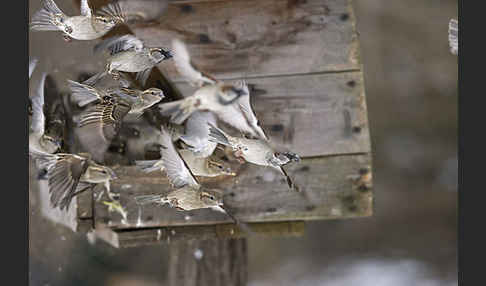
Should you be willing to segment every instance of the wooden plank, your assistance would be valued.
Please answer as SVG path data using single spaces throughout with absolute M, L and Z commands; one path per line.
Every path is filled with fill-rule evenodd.
M 367 152 L 371 152 L 363 78 L 361 72 L 345 72 L 347 73 L 304 75 L 246 79 L 251 88 L 251 102 L 258 119 L 272 142 L 287 148 L 303 157 Z M 186 84 L 177 84 L 176 86 L 182 94 L 189 95 L 194 92 L 194 88 Z
M 261 222 L 309 220 L 369 216 L 372 212 L 371 158 L 370 154 L 358 154 L 303 159 L 301 163 L 289 166 L 288 173 L 300 187 L 303 192 L 299 193 L 288 190 L 285 180 L 278 172 L 272 169 L 248 164 L 241 165 L 235 177 L 217 178 L 201 178 L 201 184 L 222 189 L 225 193 L 224 202 L 236 217 L 245 222 Z M 112 191 L 120 193 L 120 202 L 127 212 L 127 219 L 122 222 L 122 216 L 115 212 L 109 212 L 107 206 L 99 202 L 95 203 L 95 224 L 102 224 L 114 229 L 128 229 L 169 226 L 210 225 L 232 222 L 225 214 L 206 209 L 183 212 L 164 206 L 149 205 L 141 207 L 135 203 L 134 196 L 157 193 L 164 194 L 170 192 L 166 176 L 160 173 L 144 174 L 133 167 L 124 167 L 114 168 L 120 179 L 113 182 Z
M 212 240 L 197 240 L 177 242 L 169 248 L 169 258 L 168 285 L 175 286 L 183 285 L 192 286 L 238 286 L 247 284 L 247 243 L 245 239 L 214 239 Z
M 130 26 L 135 35 L 143 40 L 150 46 L 161 46 L 170 47 L 172 38 L 179 38 L 186 42 L 194 62 L 201 69 L 219 78 L 241 78 L 245 77 L 353 70 L 360 69 L 357 34 L 354 25 L 353 11 L 349 0 L 308 0 L 304 1 L 264 0 L 223 0 L 219 1 L 198 1 L 170 2 L 166 12 L 157 22 L 135 24 Z M 177 82 L 181 80 L 173 65 L 159 64 L 161 70 L 166 71 L 170 80 Z
M 143 245 L 170 244 L 177 241 L 219 239 L 229 239 L 242 238 L 250 236 L 267 237 L 294 237 L 304 235 L 305 223 L 301 221 L 293 222 L 254 223 L 246 224 L 251 233 L 245 231 L 233 224 L 220 224 L 214 225 L 162 227 L 138 229 L 120 229 L 112 230 L 100 224 L 95 231 L 95 235 L 109 244 L 115 247 L 137 247 Z

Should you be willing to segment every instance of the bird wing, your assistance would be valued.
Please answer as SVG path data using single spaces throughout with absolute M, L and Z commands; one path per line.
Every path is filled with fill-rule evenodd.
M 206 83 L 213 84 L 218 81 L 208 75 L 197 70 L 191 62 L 189 53 L 185 44 L 181 41 L 175 38 L 172 42 L 174 63 L 178 72 L 191 84 L 197 86 L 202 86 Z
M 162 145 L 160 149 L 161 159 L 166 172 L 170 183 L 177 189 L 187 185 L 194 186 L 199 186 L 199 184 L 173 145 L 170 133 L 162 125 L 161 129 L 160 144 Z
M 77 188 L 79 180 L 86 170 L 89 164 L 87 158 L 80 156 L 71 154 L 59 153 L 54 155 L 44 156 L 48 166 L 48 181 L 51 205 L 54 207 L 60 206 L 61 210 L 68 207 L 73 195 Z
M 240 81 L 235 85 L 239 86 L 245 91 L 245 95 L 239 97 L 237 104 L 247 122 L 250 127 L 260 138 L 268 141 L 268 137 L 266 135 L 264 131 L 259 124 L 258 120 L 254 111 L 251 106 L 250 99 L 250 94 L 248 86 L 245 81 Z
M 452 54 L 457 55 L 458 53 L 458 20 L 456 19 L 451 19 L 449 23 L 449 27 L 448 32 L 449 32 L 448 37 L 450 49 Z
M 104 6 L 99 10 L 97 14 L 117 19 L 121 21 L 125 21 L 125 15 L 118 1 L 119 0 L 116 0 Z
M 90 17 L 92 16 L 92 12 L 90 6 L 89 8 L 88 0 L 81 0 L 80 6 L 81 16 L 85 16 Z
M 108 38 L 104 40 L 98 44 L 94 47 L 94 52 L 96 53 L 102 50 L 108 50 L 112 56 L 122 51 L 127 51 L 125 50 L 133 49 L 136 51 L 141 51 L 144 47 L 143 42 L 139 39 L 132 35 L 125 35 L 123 36 L 117 36 Z
M 45 80 L 47 75 L 46 73 L 42 73 L 40 81 L 36 91 L 34 95 L 31 99 L 32 103 L 32 119 L 31 128 L 34 133 L 40 134 L 44 134 L 45 130 L 45 117 L 43 108 L 44 106 L 44 92 Z
M 93 133 L 101 131 L 104 141 L 109 142 L 114 138 L 120 129 L 123 118 L 127 115 L 131 108 L 131 105 L 125 100 L 115 97 L 109 96 L 93 107 L 87 109 L 81 116 L 78 125 L 80 128 L 87 127 L 94 129 Z
M 186 144 L 192 145 L 190 142 L 198 141 L 203 140 L 207 140 L 209 137 L 209 130 L 207 127 L 209 122 L 216 126 L 217 119 L 215 115 L 209 111 L 194 111 L 191 115 L 187 120 L 185 124 L 185 134 L 181 138 Z
M 39 59 L 34 58 L 30 60 L 29 65 L 29 79 L 30 79 L 33 72 L 37 64 L 38 60 Z
M 91 86 L 86 84 L 75 82 L 77 81 L 68 80 L 68 84 L 71 91 L 71 97 L 80 108 L 88 104 L 97 100 L 103 100 L 102 97 L 103 93 Z

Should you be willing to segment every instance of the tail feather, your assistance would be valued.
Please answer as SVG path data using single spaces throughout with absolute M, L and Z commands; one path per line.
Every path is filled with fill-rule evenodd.
M 141 195 L 143 196 L 139 196 L 135 197 L 135 199 L 136 203 L 140 205 L 144 205 L 152 203 L 157 203 L 159 204 L 163 202 L 163 196 L 161 195 Z
M 209 141 L 218 143 L 224 145 L 229 146 L 231 145 L 229 141 L 228 137 L 223 131 L 212 124 L 210 123 L 208 123 L 209 127 Z
M 140 161 L 135 161 L 136 167 L 138 168 L 145 173 L 148 173 L 153 172 L 159 170 L 160 170 L 164 167 L 160 164 L 160 160 L 144 160 Z
M 177 124 L 182 124 L 197 108 L 191 103 L 192 98 L 187 98 L 172 102 L 160 104 L 159 108 L 161 115 L 166 116 L 170 116 L 170 122 Z
M 42 8 L 33 15 L 32 20 L 30 25 L 30 29 L 37 31 L 55 31 L 60 30 L 57 24 L 59 24 L 59 19 L 63 20 L 67 17 L 57 6 L 53 0 L 41 0 Z

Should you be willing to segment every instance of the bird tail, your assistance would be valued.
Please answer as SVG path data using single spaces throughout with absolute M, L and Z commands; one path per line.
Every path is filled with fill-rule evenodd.
M 139 161 L 135 161 L 136 167 L 145 173 L 149 173 L 154 171 L 161 170 L 161 169 L 163 166 L 158 163 L 161 161 L 157 160 L 143 160 Z
M 55 31 L 60 30 L 58 25 L 62 23 L 67 17 L 57 6 L 53 0 L 41 0 L 42 8 L 33 15 L 32 20 L 30 25 L 30 29 L 36 31 Z
M 213 142 L 228 146 L 231 146 L 228 137 L 223 131 L 212 124 L 208 122 L 209 128 L 209 139 L 207 139 L 211 142 Z
M 164 103 L 159 105 L 160 114 L 164 116 L 170 116 L 170 122 L 177 124 L 182 124 L 193 112 L 197 110 L 196 104 L 194 104 L 196 99 L 192 97 L 187 98 L 183 99 L 172 102 Z
M 135 199 L 136 203 L 140 205 L 144 205 L 152 203 L 159 203 L 159 205 L 162 201 L 163 197 L 162 195 L 144 195 L 140 196 L 136 196 Z

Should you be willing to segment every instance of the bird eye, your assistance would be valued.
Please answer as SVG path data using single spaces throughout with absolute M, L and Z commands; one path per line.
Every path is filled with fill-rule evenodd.
M 210 196 L 211 201 L 212 200 L 215 200 L 215 197 L 214 196 Z
M 219 165 L 218 164 L 218 168 L 222 170 L 223 168 L 223 166 Z

